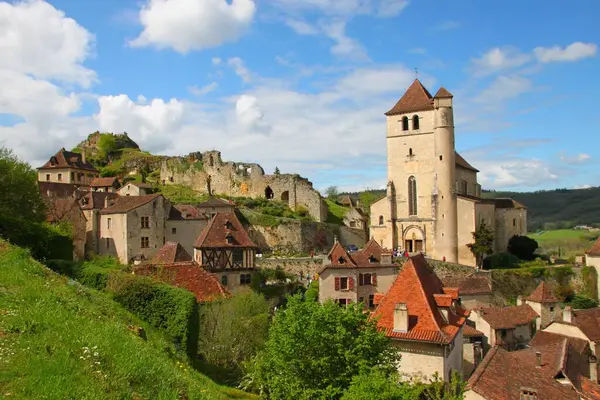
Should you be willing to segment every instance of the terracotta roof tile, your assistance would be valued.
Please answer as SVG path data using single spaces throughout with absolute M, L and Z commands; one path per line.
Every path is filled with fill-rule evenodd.
M 478 170 L 468 163 L 459 153 L 455 152 L 455 164 L 460 167 L 476 172 L 480 172 Z
M 388 267 L 395 266 L 392 264 L 381 264 L 381 257 L 384 251 L 378 243 L 374 239 L 370 239 L 361 250 L 349 254 L 340 243 L 336 242 L 328 254 L 329 264 L 324 265 L 320 271 L 330 268 L 365 268 Z M 343 259 L 343 263 L 339 261 Z
M 126 184 L 130 184 L 139 188 L 145 188 L 150 189 L 148 188 L 153 188 L 152 185 L 145 183 L 133 181 L 131 181 Z
M 542 281 L 537 287 L 529 296 L 525 298 L 525 300 L 540 303 L 556 303 L 560 301 L 555 295 L 550 285 Z
M 149 265 L 138 267 L 133 270 L 136 274 L 154 277 L 156 279 L 166 283 L 193 292 L 199 302 L 207 302 L 231 296 L 230 294 L 219 282 L 216 276 L 202 269 L 199 265 L 192 261 L 161 265 L 162 266 Z
M 572 321 L 571 325 L 575 325 L 587 336 L 589 340 L 596 343 L 600 343 L 600 307 L 595 307 L 595 308 L 576 310 L 572 311 Z
M 486 335 L 482 332 L 469 325 L 465 324 L 463 328 L 463 336 L 468 338 L 473 337 L 478 337 Z
M 490 350 L 468 381 L 467 390 L 472 390 L 487 400 L 498 400 L 519 399 L 523 388 L 529 388 L 535 390 L 539 399 L 579 400 L 579 396 L 576 390 L 570 385 L 564 385 L 549 374 L 547 369 L 536 367 L 536 360 L 535 351 L 531 352 L 529 349 L 510 353 L 497 346 Z M 555 354 L 546 354 L 542 353 L 542 363 L 549 359 L 556 360 Z
M 87 210 L 93 210 L 91 209 L 99 210 L 105 208 L 106 202 L 107 197 L 111 203 L 120 196 L 116 193 L 106 192 L 101 192 L 89 190 L 79 198 L 79 203 L 82 209 Z
M 596 400 L 600 399 L 600 386 L 598 383 L 594 382 L 586 377 L 581 377 L 581 394 L 584 400 Z
M 162 196 L 161 194 L 151 194 L 153 195 L 133 196 L 119 196 L 114 199 L 113 203 L 110 207 L 102 209 L 100 212 L 104 214 L 125 213 L 142 206 Z
M 477 309 L 480 314 L 481 318 L 485 320 L 493 329 L 511 329 L 521 325 L 527 324 L 535 320 L 539 316 L 528 304 L 523 304 L 518 306 L 500 307 L 489 307 L 487 308 L 481 307 Z
M 53 155 L 48 162 L 37 169 L 45 169 L 68 168 L 75 168 L 84 170 L 88 170 L 94 172 L 98 172 L 91 164 L 87 162 L 83 162 L 81 154 L 76 153 L 67 151 L 63 148 Z
M 387 336 L 399 339 L 414 340 L 441 343 L 450 343 L 465 323 L 468 312 L 458 306 L 448 309 L 448 323 L 444 320 L 436 300 L 436 294 L 441 295 L 445 299 L 451 296 L 444 294 L 442 283 L 427 264 L 423 255 L 408 258 L 401 271 L 373 314 L 377 321 L 378 327 L 385 332 Z M 397 303 L 406 303 L 409 317 L 408 332 L 394 332 L 394 308 Z
M 211 220 L 198 237 L 194 245 L 195 248 L 255 248 L 256 246 L 250 239 L 247 233 L 240 222 L 235 213 L 217 213 Z M 231 237 L 231 243 L 228 243 L 227 236 Z
M 452 98 L 453 96 L 449 91 L 442 86 L 439 89 L 435 95 L 434 98 Z
M 100 177 L 92 180 L 90 184 L 91 187 L 109 187 L 113 186 L 116 187 L 120 186 L 118 181 L 116 177 Z
M 560 343 L 564 340 L 567 339 L 570 345 L 576 350 L 580 352 L 584 352 L 587 347 L 589 350 L 589 342 L 583 339 L 566 336 L 560 334 L 543 331 L 538 331 L 532 339 L 529 344 L 532 347 L 543 347 L 552 344 Z
M 389 116 L 394 115 L 419 111 L 433 110 L 434 109 L 431 95 L 418 79 L 415 80 L 400 99 L 394 106 L 394 107 L 385 114 Z
M 600 257 L 600 237 L 599 237 L 594 244 L 586 253 L 591 256 L 595 256 Z
M 169 219 L 184 220 L 205 220 L 209 218 L 200 210 L 192 205 L 182 204 L 172 205 L 170 214 Z
M 490 274 L 481 275 L 479 274 L 473 274 L 466 277 L 448 277 L 443 280 L 444 285 L 458 287 L 460 295 L 488 294 L 492 294 L 491 279 Z
M 526 209 L 527 207 L 521 203 L 520 203 L 515 200 L 508 198 L 493 198 L 495 199 L 491 199 L 494 203 L 496 208 L 509 208 L 522 209 Z
M 183 262 L 192 261 L 192 257 L 179 243 L 175 242 L 166 242 L 158 251 L 151 260 L 151 264 L 170 264 L 178 262 Z

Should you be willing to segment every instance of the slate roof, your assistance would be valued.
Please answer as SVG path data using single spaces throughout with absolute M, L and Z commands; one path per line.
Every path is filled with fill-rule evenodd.
M 320 271 L 321 272 L 329 268 L 364 268 L 387 267 L 396 266 L 393 264 L 381 264 L 382 254 L 384 251 L 378 243 L 372 238 L 371 238 L 361 250 L 349 254 L 340 243 L 336 242 L 328 254 L 329 263 L 323 266 Z M 373 258 L 373 262 L 371 262 L 371 258 Z M 339 261 L 343 259 L 343 263 Z
M 91 181 L 90 186 L 93 187 L 109 187 L 113 186 L 118 187 L 119 183 L 116 177 L 98 177 L 100 178 L 95 178 Z
M 444 285 L 452 287 L 458 287 L 461 296 L 467 295 L 484 294 L 492 294 L 491 274 L 472 274 L 465 277 L 448 277 L 443 279 Z
M 533 309 L 533 308 L 526 304 L 523 304 L 518 306 L 500 307 L 480 307 L 480 317 L 488 323 L 492 329 L 510 329 L 515 328 L 518 326 L 527 324 L 536 319 L 538 315 Z
M 575 387 L 563 384 L 556 380 L 558 373 L 568 368 L 562 363 L 572 357 L 577 357 L 568 345 L 564 342 L 558 345 L 535 349 L 531 348 L 510 353 L 498 346 L 490 350 L 468 381 L 467 390 L 472 390 L 488 400 L 498 400 L 519 399 L 523 388 L 532 389 L 536 392 L 538 399 L 579 400 L 579 395 Z M 542 364 L 541 368 L 536 366 L 536 352 L 541 350 Z
M 166 242 L 158 251 L 151 260 L 151 264 L 171 264 L 179 262 L 183 262 L 192 261 L 192 257 L 179 243 L 175 242 Z
M 256 248 L 256 246 L 250 239 L 247 233 L 240 222 L 235 213 L 217 213 L 210 221 L 200 234 L 196 240 L 194 246 L 196 248 Z M 229 234 L 232 238 L 232 243 L 228 243 L 227 238 Z
M 188 290 L 194 294 L 199 302 L 207 302 L 231 296 L 229 291 L 221 285 L 216 276 L 206 271 L 193 261 L 161 265 L 160 266 L 152 265 L 148 265 L 135 268 L 134 273 L 141 275 L 150 276 L 158 280 L 177 287 Z
M 151 194 L 153 195 L 133 196 L 119 196 L 114 199 L 113 203 L 110 207 L 102 209 L 100 212 L 103 214 L 126 213 L 144 205 L 162 196 L 161 194 Z
M 540 303 L 557 303 L 561 301 L 555 296 L 554 292 L 550 286 L 550 285 L 542 281 L 537 287 L 529 296 L 525 298 L 525 300 Z
M 433 110 L 433 98 L 431 95 L 418 79 L 415 80 L 396 104 L 392 107 L 393 108 L 384 114 L 388 116 L 412 112 L 420 111 Z
M 479 172 L 479 170 L 475 168 L 470 164 L 457 152 L 455 152 L 455 164 L 460 167 L 476 172 Z
M 372 317 L 377 319 L 378 328 L 385 332 L 386 336 L 394 339 L 447 344 L 452 342 L 463 326 L 469 313 L 457 304 L 454 308 L 448 308 L 448 322 L 443 318 L 440 308 L 436 300 L 436 295 L 452 296 L 452 291 L 445 293 L 442 283 L 429 266 L 422 254 L 411 258 L 405 262 L 400 273 L 396 278 L 390 289 L 381 300 Z M 409 316 L 409 324 L 407 332 L 394 331 L 394 308 L 397 303 L 406 303 Z
M 594 244 L 587 252 L 587 254 L 591 256 L 600 257 L 600 237 L 599 237 Z
M 94 172 L 99 172 L 88 162 L 83 162 L 81 154 L 76 153 L 68 151 L 66 151 L 64 147 L 55 154 L 55 155 L 50 158 L 50 160 L 41 167 L 38 168 L 38 170 L 48 169 L 67 168 L 75 168 L 84 170 L 88 170 Z

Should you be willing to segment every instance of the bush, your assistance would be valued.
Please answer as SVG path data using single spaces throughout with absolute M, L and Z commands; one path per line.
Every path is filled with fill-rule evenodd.
M 115 273 L 115 271 L 110 269 L 105 268 L 96 266 L 89 266 L 83 268 L 79 274 L 78 280 L 84 285 L 92 288 L 98 290 L 103 290 L 106 288 L 111 273 Z
M 513 254 L 504 252 L 505 253 L 497 253 L 487 257 L 483 261 L 483 269 L 506 269 L 517 268 L 518 264 L 520 260 L 515 256 Z
M 535 250 L 539 247 L 537 241 L 526 236 L 515 235 L 509 239 L 508 246 L 508 251 L 516 256 L 522 260 L 533 260 L 535 256 L 534 255 Z
M 74 261 L 64 260 L 58 260 L 52 259 L 50 260 L 46 260 L 46 266 L 55 272 L 59 274 L 67 276 L 72 278 L 76 278 L 81 273 L 82 264 Z
M 197 344 L 199 331 L 198 310 L 195 296 L 189 291 L 156 282 L 149 278 L 121 273 L 109 274 L 107 290 L 113 293 L 114 299 L 127 309 L 154 326 L 162 330 L 173 339 L 177 345 L 185 348 L 190 356 L 194 357 L 197 352 Z
M 391 400 L 406 400 L 419 399 L 423 391 L 423 385 L 399 384 L 396 376 L 392 375 L 391 377 L 379 370 L 374 369 L 366 373 L 363 373 L 354 377 L 350 386 L 341 398 L 341 400 L 363 400 L 368 399 Z
M 573 309 L 582 309 L 593 308 L 598 306 L 598 301 L 596 300 L 583 295 L 575 295 L 572 300 L 568 303 Z

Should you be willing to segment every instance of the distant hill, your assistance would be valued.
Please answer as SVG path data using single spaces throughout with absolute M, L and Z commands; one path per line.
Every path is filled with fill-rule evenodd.
M 600 227 L 600 186 L 586 189 L 560 189 L 544 191 L 528 192 L 493 191 L 485 190 L 481 193 L 483 198 L 500 198 L 507 197 L 512 198 L 528 207 L 528 230 L 532 233 L 541 229 L 548 230 L 570 228 L 577 225 L 587 225 Z M 339 195 L 348 195 L 359 200 L 362 206 L 368 211 L 371 204 L 385 196 L 385 189 L 348 193 L 343 193 Z

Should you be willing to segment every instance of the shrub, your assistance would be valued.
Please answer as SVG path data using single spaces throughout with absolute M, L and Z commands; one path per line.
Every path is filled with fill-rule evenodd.
M 531 260 L 535 258 L 534 253 L 538 246 L 537 241 L 526 236 L 515 235 L 509 239 L 508 246 L 508 251 L 516 256 L 520 259 L 525 260 Z
M 582 309 L 593 308 L 598 306 L 598 301 L 594 299 L 588 297 L 584 295 L 575 295 L 572 300 L 568 303 L 573 309 Z
M 55 272 L 60 274 L 68 276 L 72 278 L 76 278 L 81 273 L 82 264 L 74 261 L 66 260 L 58 260 L 52 259 L 50 260 L 46 260 L 46 266 Z
M 149 278 L 121 273 L 109 274 L 107 290 L 113 293 L 114 299 L 127 309 L 154 326 L 162 330 L 173 339 L 177 345 L 185 348 L 190 356 L 196 356 L 199 329 L 198 312 L 196 298 L 191 292 L 164 284 L 156 282 Z
M 487 257 L 483 261 L 483 269 L 507 269 L 516 268 L 519 261 L 519 259 L 515 256 L 513 254 L 504 252 L 505 253 L 497 253 Z
M 96 266 L 89 266 L 83 268 L 79 274 L 78 280 L 84 285 L 93 288 L 97 290 L 103 290 L 106 288 L 111 273 L 115 273 L 115 271 L 110 269 L 105 268 Z

